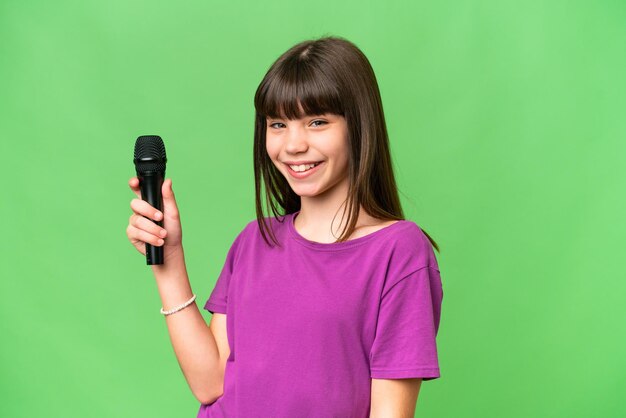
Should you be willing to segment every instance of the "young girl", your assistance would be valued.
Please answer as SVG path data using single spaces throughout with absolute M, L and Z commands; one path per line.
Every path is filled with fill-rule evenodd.
M 379 89 L 368 59 L 354 44 L 338 36 L 300 42 L 280 56 L 266 74 L 255 94 L 254 164 L 257 218 L 249 222 L 234 239 L 214 288 L 203 308 L 213 314 L 208 328 L 194 300 L 185 267 L 180 220 L 170 178 L 163 183 L 164 214 L 142 201 L 136 176 L 128 183 L 138 198 L 131 201 L 132 213 L 127 231 L 128 238 L 143 255 L 146 243 L 164 246 L 165 265 L 152 265 L 174 351 L 188 384 L 201 404 L 198 417 L 322 418 L 413 417 L 421 381 L 440 377 L 436 341 L 443 293 L 438 264 L 433 249 L 439 247 L 417 224 L 404 218 L 397 192 Z M 263 216 L 263 199 L 273 216 Z M 146 218 L 165 221 L 163 229 Z

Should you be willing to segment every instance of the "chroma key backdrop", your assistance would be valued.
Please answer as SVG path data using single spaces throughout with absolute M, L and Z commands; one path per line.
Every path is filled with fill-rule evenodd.
M 212 314 L 201 308 L 212 290 L 235 235 L 255 217 L 252 149 L 255 90 L 272 62 L 296 42 L 329 35 L 344 37 L 357 45 L 369 58 L 380 87 L 397 182 L 406 218 L 423 227 L 440 246 L 438 257 L 444 294 L 437 346 L 442 377 L 421 384 L 415 417 L 478 418 L 626 417 L 626 331 L 626 276 L 622 262 L 626 246 L 626 2 L 618 0 L 576 1 L 505 0 L 379 1 L 293 1 L 3 0 L 0 4 L 0 191 L 0 418 L 53 417 L 195 417 L 200 405 L 188 386 L 172 348 L 154 275 L 125 235 L 131 212 L 134 142 L 139 135 L 161 135 L 167 148 L 167 178 L 171 178 L 181 213 L 187 270 L 203 318 L 209 323 Z

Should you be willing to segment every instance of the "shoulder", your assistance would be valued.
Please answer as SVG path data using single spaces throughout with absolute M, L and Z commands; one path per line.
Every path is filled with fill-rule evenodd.
M 394 230 L 390 237 L 389 247 L 390 251 L 389 267 L 397 271 L 398 274 L 408 274 L 414 271 L 427 267 L 439 269 L 437 259 L 431 241 L 418 224 L 410 220 L 403 220 Z
M 431 241 L 418 224 L 409 220 L 403 220 L 387 237 L 381 248 L 381 252 L 386 258 L 385 275 L 381 295 L 385 295 L 398 283 L 410 278 L 419 282 L 426 278 L 431 281 L 439 277 L 439 267 Z
M 245 242 L 249 240 L 249 236 L 254 233 L 254 224 L 256 224 L 256 220 L 252 221 L 248 221 L 243 227 L 240 227 L 234 235 L 229 252 L 235 253 L 239 252 L 239 248 L 245 245 Z
M 261 230 L 261 226 L 257 217 L 246 222 L 239 231 L 235 240 L 238 246 L 248 246 L 260 243 L 263 240 Z M 285 234 L 287 218 L 283 217 L 278 218 L 274 217 L 264 217 L 261 221 L 268 227 L 272 229 L 272 231 L 280 237 Z
M 252 231 L 254 227 L 254 224 L 256 224 L 256 220 L 252 221 L 245 223 L 242 228 L 241 226 L 240 228 L 236 234 L 234 241 L 236 243 L 238 243 L 244 240 Z
M 255 218 L 249 221 L 243 228 L 240 234 L 247 236 L 252 236 L 261 237 L 261 227 L 259 223 L 260 222 L 264 223 L 266 227 L 271 228 L 275 233 L 282 234 L 282 230 L 286 230 L 290 215 L 286 215 L 278 217 L 268 217 L 270 216 L 263 217 L 260 221 Z

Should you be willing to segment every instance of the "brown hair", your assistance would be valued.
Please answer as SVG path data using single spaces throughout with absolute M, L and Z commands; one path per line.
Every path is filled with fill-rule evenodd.
M 347 224 L 337 242 L 345 241 L 353 232 L 356 224 L 360 206 L 372 217 L 383 220 L 405 220 L 399 198 L 391 161 L 388 136 L 379 89 L 374 72 L 367 58 L 358 47 L 346 39 L 335 36 L 327 36 L 318 39 L 302 41 L 284 52 L 270 67 L 255 93 L 254 166 L 257 221 L 264 240 L 270 245 L 265 232 L 269 232 L 273 241 L 278 244 L 271 227 L 266 224 L 262 208 L 261 185 L 265 188 L 265 202 L 275 217 L 284 216 L 300 210 L 301 201 L 282 174 L 273 164 L 266 151 L 266 117 L 294 119 L 310 115 L 329 113 L 344 116 L 347 122 L 349 151 L 348 165 L 349 189 L 347 199 L 348 215 Z M 423 231 L 438 252 L 440 248 L 427 233 Z M 278 213 L 277 204 L 283 209 L 285 213 Z

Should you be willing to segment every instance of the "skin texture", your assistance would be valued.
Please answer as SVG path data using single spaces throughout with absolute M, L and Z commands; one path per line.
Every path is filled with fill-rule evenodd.
M 408 379 L 372 379 L 371 407 L 370 412 L 370 418 L 410 418 L 414 417 L 415 410 L 422 379 L 420 378 L 412 378 Z
M 227 337 L 227 315 L 217 312 L 215 312 L 212 316 L 209 327 L 214 337 L 219 353 L 219 364 L 220 376 L 222 377 L 220 387 L 218 393 L 212 398 L 209 400 L 212 402 L 224 394 L 224 378 L 227 359 L 230 355 L 230 348 Z

